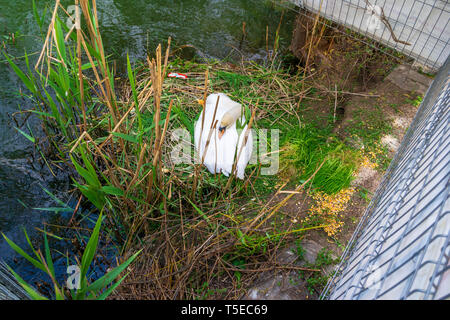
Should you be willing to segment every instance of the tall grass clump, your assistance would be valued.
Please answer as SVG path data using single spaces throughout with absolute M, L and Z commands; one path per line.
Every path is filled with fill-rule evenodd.
M 300 180 L 305 180 L 315 171 L 319 164 L 323 162 L 323 165 L 315 175 L 311 182 L 313 188 L 328 194 L 334 194 L 349 186 L 353 178 L 358 166 L 358 156 L 356 152 L 332 136 L 328 129 L 320 129 L 311 125 L 303 125 L 302 127 L 291 134 L 286 147 L 286 152 L 282 155 L 286 162 L 286 166 L 292 165 L 300 169 Z

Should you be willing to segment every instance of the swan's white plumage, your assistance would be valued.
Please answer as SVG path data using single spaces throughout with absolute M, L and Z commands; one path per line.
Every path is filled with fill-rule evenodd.
M 243 147 L 236 166 L 236 176 L 241 179 L 244 179 L 245 168 L 251 158 L 253 145 L 253 140 L 251 130 L 249 133 L 247 143 L 243 146 L 244 137 L 247 129 L 247 124 L 242 130 L 239 136 L 235 123 L 228 127 L 220 140 L 218 136 L 219 131 L 218 129 L 222 118 L 225 113 L 234 107 L 239 104 L 231 99 L 226 95 L 222 93 L 210 94 L 205 101 L 205 112 L 203 130 L 202 134 L 202 111 L 195 125 L 194 137 L 196 150 L 201 162 L 211 129 L 212 131 L 211 138 L 205 156 L 203 163 L 211 173 L 222 173 L 227 176 L 231 174 L 234 161 L 239 154 L 239 150 Z M 215 118 L 213 120 L 216 103 L 219 96 L 220 96 Z M 242 123 L 246 122 L 243 114 L 241 119 L 237 119 Z M 210 129 L 213 125 L 217 119 L 217 124 L 215 128 Z

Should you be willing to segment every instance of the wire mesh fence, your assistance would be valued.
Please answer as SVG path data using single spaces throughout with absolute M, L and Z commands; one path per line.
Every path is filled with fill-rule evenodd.
M 16 280 L 8 269 L 4 262 L 0 261 L 0 300 L 24 300 L 29 298 L 26 292 Z
M 359 224 L 342 257 L 342 261 L 320 298 L 339 299 L 450 299 L 450 291 L 450 155 L 450 57 L 436 77 L 429 89 L 382 182 Z
M 315 13 L 319 12 L 322 17 L 351 29 L 366 37 L 366 43 L 370 38 L 392 48 L 414 59 L 418 65 L 423 66 L 430 72 L 435 72 L 444 64 L 450 52 L 450 28 L 449 24 L 450 18 L 450 2 L 437 0 L 310 0 L 284 0 L 276 2 L 281 5 L 291 3 L 298 6 L 297 11 L 301 14 L 303 8 Z

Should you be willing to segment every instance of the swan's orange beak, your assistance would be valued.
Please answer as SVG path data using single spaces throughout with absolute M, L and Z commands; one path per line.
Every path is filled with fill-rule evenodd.
M 226 130 L 226 127 L 221 127 L 217 130 L 219 130 L 218 137 L 220 140 L 224 134 Z

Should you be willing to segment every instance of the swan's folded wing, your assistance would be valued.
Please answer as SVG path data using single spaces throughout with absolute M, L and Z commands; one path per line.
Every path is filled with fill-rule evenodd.
M 199 119 L 195 125 L 194 137 L 196 150 L 199 150 L 198 157 L 200 163 L 204 154 L 204 158 L 203 163 L 211 173 L 222 173 L 227 176 L 232 172 L 233 165 L 235 158 L 237 143 L 239 138 L 235 124 L 228 129 L 221 139 L 218 139 L 218 126 L 223 116 L 236 102 L 232 101 L 229 97 L 222 93 L 208 95 L 207 100 L 206 99 L 203 132 L 202 134 L 202 114 L 200 114 Z M 206 153 L 204 152 L 207 144 L 211 125 L 217 122 L 217 126 L 213 130 Z M 216 101 L 220 95 L 219 103 L 216 111 Z
M 201 124 L 201 120 L 199 120 L 195 123 L 194 134 L 194 148 L 195 146 L 194 155 L 194 161 L 197 162 L 200 157 L 199 154 L 203 153 L 202 152 L 202 148 L 200 142 Z M 201 119 L 202 113 L 200 113 L 200 115 L 199 119 Z M 199 149 L 200 146 L 200 151 Z
M 228 131 L 223 135 L 221 139 L 217 139 L 218 143 L 218 161 L 219 161 L 222 173 L 226 176 L 230 175 L 232 171 L 235 155 L 238 136 L 236 130 L 232 127 L 226 130 Z
M 201 151 L 200 161 L 204 155 L 203 163 L 208 169 L 210 173 L 220 173 L 221 167 L 220 163 L 217 159 L 217 145 L 216 141 L 218 140 L 217 137 L 216 130 L 208 128 L 208 130 L 204 130 L 202 138 L 202 146 L 204 146 Z M 208 141 L 210 130 L 212 130 L 210 140 L 208 145 Z M 206 148 L 206 154 L 205 150 Z
M 245 169 L 252 155 L 253 147 L 253 141 L 252 130 L 249 130 L 246 144 L 243 147 L 243 143 L 247 129 L 247 124 L 242 131 L 242 132 L 239 137 L 238 145 L 239 151 L 242 147 L 242 152 L 238 151 L 237 154 L 239 157 L 236 168 L 236 176 L 240 179 L 244 179 L 244 177 Z M 240 156 L 239 156 L 239 152 L 241 153 Z
M 196 163 L 201 163 L 204 156 L 203 163 L 212 174 L 220 172 L 221 168 L 218 164 L 216 160 L 216 156 L 215 139 L 217 139 L 214 131 L 216 131 L 215 129 L 211 129 L 211 124 L 213 120 L 213 112 L 212 108 L 211 103 L 207 103 L 205 107 L 205 113 L 203 127 L 202 131 L 202 113 L 200 113 L 199 118 L 195 125 L 194 136 L 195 145 Z M 210 130 L 212 130 L 209 144 L 207 147 Z

